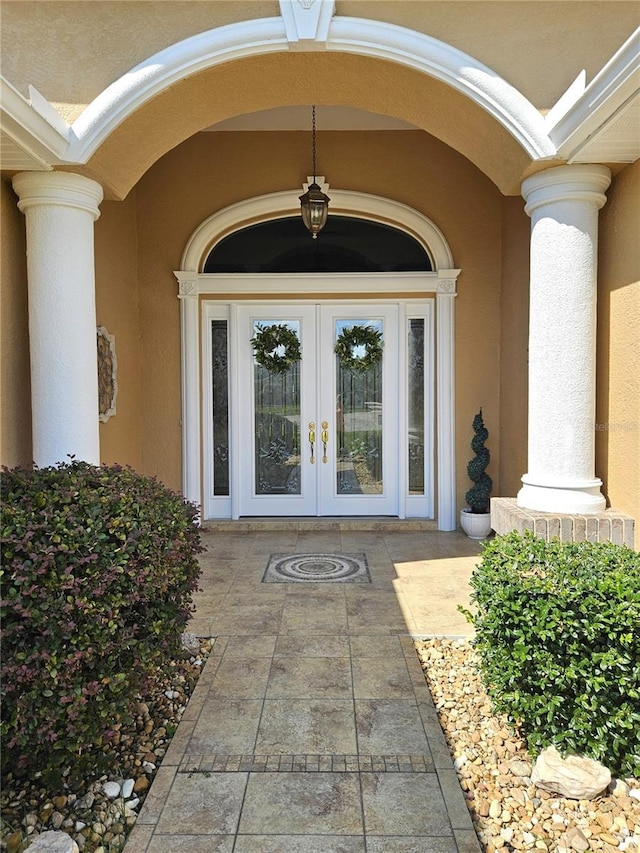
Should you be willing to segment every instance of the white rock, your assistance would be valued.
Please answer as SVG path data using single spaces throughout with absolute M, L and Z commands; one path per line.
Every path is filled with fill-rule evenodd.
M 75 841 L 66 833 L 62 831 L 47 831 L 40 834 L 28 847 L 30 853 L 79 853 L 79 848 Z
M 609 790 L 612 795 L 617 797 L 620 796 L 629 796 L 629 789 L 628 785 L 624 781 L 620 779 L 614 778 L 609 786 Z
M 530 776 L 532 768 L 529 762 L 517 759 L 515 759 L 510 762 L 509 766 L 511 771 L 516 777 L 523 778 Z
M 152 762 L 144 761 L 142 766 L 146 773 L 153 773 L 156 769 L 156 765 Z
M 640 801 L 640 789 L 632 788 L 634 789 L 629 790 L 628 795 L 630 797 L 636 799 Z
M 578 827 L 572 826 L 567 830 L 566 835 L 567 844 L 572 850 L 581 851 L 585 851 L 589 850 L 590 844 L 588 839 Z
M 467 762 L 467 758 L 465 754 L 458 756 L 454 761 L 454 766 L 456 770 L 460 770 Z
M 124 780 L 122 787 L 122 796 L 126 799 L 130 797 L 133 791 L 135 780 L 131 778 Z
M 591 800 L 607 788 L 611 782 L 611 772 L 600 763 L 584 756 L 570 755 L 564 760 L 554 747 L 548 747 L 537 757 L 531 776 L 532 782 L 539 788 L 576 800 Z
M 89 810 L 93 807 L 93 804 L 95 800 L 95 796 L 90 790 L 81 798 L 77 800 L 76 805 L 76 809 L 80 811 Z
M 140 802 L 139 798 L 135 797 L 129 800 L 125 803 L 126 810 L 125 808 L 125 812 L 132 811 L 137 808 Z
M 103 791 L 108 798 L 114 799 L 120 796 L 121 792 L 121 787 L 119 783 L 112 781 L 110 781 L 103 784 Z

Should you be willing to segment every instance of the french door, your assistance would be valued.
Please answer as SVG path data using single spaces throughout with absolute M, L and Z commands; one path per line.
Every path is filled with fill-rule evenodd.
M 236 321 L 237 387 L 236 402 L 238 446 L 237 456 L 238 514 L 249 516 L 281 516 L 398 515 L 399 505 L 398 473 L 400 469 L 399 416 L 401 410 L 399 365 L 398 304 L 312 304 L 297 303 L 239 304 Z

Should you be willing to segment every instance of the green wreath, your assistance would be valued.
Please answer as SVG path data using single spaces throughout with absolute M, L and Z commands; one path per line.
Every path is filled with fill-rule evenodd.
M 377 364 L 381 361 L 383 348 L 382 333 L 371 326 L 356 325 L 352 327 L 345 328 L 339 336 L 333 350 L 341 360 L 343 367 L 352 372 L 364 372 Z M 360 356 L 354 355 L 354 349 L 364 345 L 365 349 L 364 355 Z
M 300 342 L 295 332 L 284 324 L 279 324 L 264 326 L 258 324 L 256 336 L 251 338 L 250 342 L 254 350 L 256 361 L 270 372 L 279 373 L 286 373 L 293 365 L 301 360 Z

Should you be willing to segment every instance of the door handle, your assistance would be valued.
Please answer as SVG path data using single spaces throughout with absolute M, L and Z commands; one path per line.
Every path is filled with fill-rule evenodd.
M 321 437 L 323 445 L 323 454 L 322 461 L 325 465 L 328 461 L 327 452 L 327 445 L 329 436 L 328 429 L 328 421 L 323 421 L 321 425 L 322 429 Z
M 311 421 L 308 426 L 309 428 L 308 438 L 310 446 L 310 463 L 313 464 L 315 463 L 314 448 L 316 439 L 315 426 L 315 422 Z

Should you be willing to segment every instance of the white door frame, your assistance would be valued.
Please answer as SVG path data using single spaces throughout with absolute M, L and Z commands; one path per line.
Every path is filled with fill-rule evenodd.
M 247 453 L 253 437 L 247 431 L 247 391 L 238 380 L 238 369 L 247 374 L 247 350 L 241 351 L 240 342 L 248 336 L 247 317 L 255 310 L 256 315 L 287 318 L 300 307 L 299 318 L 308 323 L 313 314 L 313 338 L 318 339 L 332 313 L 356 316 L 369 315 L 373 309 L 388 317 L 391 310 L 394 328 L 387 330 L 389 345 L 395 353 L 394 378 L 387 377 L 387 389 L 390 383 L 397 386 L 397 405 L 393 408 L 396 422 L 390 423 L 388 409 L 385 433 L 392 436 L 391 442 L 398 450 L 394 461 L 387 460 L 386 471 L 394 471 L 386 479 L 389 490 L 385 494 L 394 496 L 393 507 L 387 503 L 372 515 L 396 515 L 402 518 L 433 518 L 435 506 L 434 493 L 435 371 L 434 296 L 414 301 L 389 298 L 389 275 L 386 287 L 381 292 L 388 298 L 355 300 L 343 298 L 345 312 L 340 311 L 335 299 L 290 299 L 264 300 L 263 296 L 229 303 L 203 297 L 201 331 L 202 442 L 203 486 L 202 510 L 204 519 L 221 518 L 239 518 L 244 515 L 283 514 L 265 511 L 257 513 L 257 504 L 268 503 L 266 499 L 247 509 L 246 484 L 252 477 L 245 458 L 238 455 Z M 408 478 L 408 398 L 407 337 L 408 321 L 417 319 L 424 321 L 424 451 L 425 455 L 424 494 L 409 495 Z M 211 323 L 215 319 L 227 323 L 228 356 L 229 466 L 229 496 L 214 495 L 214 477 L 215 445 L 213 417 L 213 384 Z M 340 515 L 335 507 L 329 512 L 327 501 L 322 499 L 318 483 L 315 505 L 306 512 L 302 506 L 284 514 L 297 515 Z M 326 400 L 326 390 L 320 389 L 307 414 L 318 422 L 322 420 L 321 412 L 328 412 L 331 407 Z M 353 506 L 353 515 L 363 515 L 362 507 Z M 334 283 L 335 275 L 324 276 L 325 282 Z M 345 277 L 340 276 L 341 285 L 348 287 Z M 375 283 L 383 285 L 379 277 Z M 320 458 L 319 444 L 316 455 Z
M 378 279 L 389 286 L 389 275 L 354 273 L 334 276 L 335 285 L 315 281 L 316 275 L 219 275 L 200 272 L 212 247 L 227 235 L 249 224 L 299 214 L 298 189 L 245 200 L 213 214 L 194 231 L 185 248 L 180 270 L 175 271 L 181 308 L 183 493 L 186 499 L 202 505 L 204 493 L 202 447 L 202 405 L 205 394 L 201 366 L 202 326 L 201 295 L 229 301 L 251 295 L 270 293 L 291 297 L 310 294 L 341 296 L 346 292 L 352 296 L 361 293 L 376 297 Z M 437 521 L 439 530 L 456 530 L 457 523 L 455 444 L 455 376 L 454 345 L 456 284 L 460 269 L 454 268 L 453 257 L 444 235 L 432 221 L 414 209 L 393 200 L 367 194 L 331 189 L 331 209 L 333 214 L 354 216 L 394 225 L 417 239 L 431 257 L 434 272 L 394 273 L 394 292 L 417 299 L 436 294 L 436 411 L 437 433 L 436 463 L 437 471 Z M 349 279 L 340 287 L 337 277 Z

